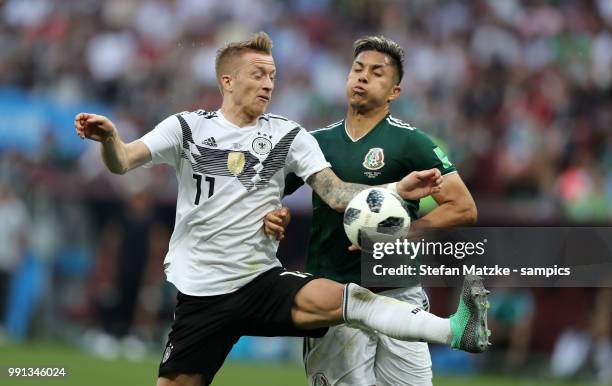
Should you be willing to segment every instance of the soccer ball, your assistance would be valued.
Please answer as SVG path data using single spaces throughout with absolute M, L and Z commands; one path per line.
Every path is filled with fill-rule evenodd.
M 349 203 L 345 211 L 343 220 L 345 232 L 350 241 L 355 245 L 361 248 L 365 233 L 372 242 L 385 241 L 391 241 L 401 237 L 405 237 L 408 231 L 410 224 L 410 215 L 403 199 L 398 195 L 387 189 L 381 188 L 370 188 L 362 191 L 355 196 Z

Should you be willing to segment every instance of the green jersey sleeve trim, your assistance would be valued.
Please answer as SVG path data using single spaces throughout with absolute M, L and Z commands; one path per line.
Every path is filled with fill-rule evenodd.
M 414 170 L 424 170 L 432 168 L 438 168 L 441 172 L 444 175 L 457 170 L 446 154 L 430 137 L 421 130 L 417 128 L 412 128 L 406 143 L 407 150 L 405 161 Z
M 445 170 L 449 168 L 453 165 L 448 158 L 448 157 L 445 153 L 440 147 L 436 146 L 433 150 L 436 155 L 441 162 L 442 162 L 442 166 Z

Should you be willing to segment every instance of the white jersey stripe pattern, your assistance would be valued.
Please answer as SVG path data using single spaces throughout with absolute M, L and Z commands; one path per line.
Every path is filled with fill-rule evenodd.
M 276 256 L 277 242 L 267 237 L 263 231 L 263 217 L 270 211 L 280 207 L 285 175 L 292 172 L 304 179 L 329 166 L 314 138 L 296 123 L 283 117 L 267 114 L 262 115 L 253 126 L 239 128 L 224 118 L 220 111 L 212 112 L 199 110 L 195 112 L 184 112 L 167 118 L 140 139 L 151 151 L 153 163 L 164 163 L 175 167 L 178 184 L 178 191 L 175 226 L 164 263 L 167 279 L 185 294 L 196 296 L 210 296 L 232 292 L 242 287 L 263 272 L 281 265 Z

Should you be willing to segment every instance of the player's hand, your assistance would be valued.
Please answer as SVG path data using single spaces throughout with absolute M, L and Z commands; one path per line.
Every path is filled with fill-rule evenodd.
M 397 190 L 401 197 L 410 200 L 415 200 L 440 192 L 442 185 L 443 178 L 439 169 L 434 168 L 429 170 L 417 171 L 413 171 L 402 179 L 397 185 Z
M 280 240 L 284 239 L 285 235 L 285 228 L 289 223 L 291 219 L 290 211 L 286 206 L 268 213 L 264 218 L 264 232 L 270 237 L 274 236 L 276 240 Z
M 361 249 L 357 246 L 353 244 L 351 244 L 348 248 L 349 251 L 352 252 L 360 250 Z
M 80 113 L 75 116 L 75 126 L 77 135 L 82 139 L 86 138 L 100 142 L 106 142 L 116 135 L 117 131 L 112 122 L 106 117 L 101 115 L 86 113 Z

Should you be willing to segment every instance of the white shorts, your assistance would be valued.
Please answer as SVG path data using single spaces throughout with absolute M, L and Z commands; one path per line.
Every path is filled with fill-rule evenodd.
M 305 338 L 304 347 L 304 359 L 309 386 L 399 386 L 403 385 L 420 386 L 432 386 L 431 359 L 427 343 L 416 341 L 410 342 L 393 339 L 376 332 L 362 330 L 342 325 L 331 327 L 323 338 Z M 429 301 L 422 287 L 413 287 L 389 290 L 379 294 L 418 305 L 429 311 Z

